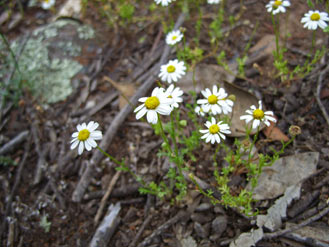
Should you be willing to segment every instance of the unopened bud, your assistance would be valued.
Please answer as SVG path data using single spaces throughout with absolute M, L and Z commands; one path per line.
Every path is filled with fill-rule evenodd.
M 230 100 L 234 102 L 236 101 L 236 96 L 232 94 L 233 95 L 229 95 L 228 98 Z
M 289 131 L 290 135 L 295 136 L 300 135 L 301 133 L 301 129 L 300 127 L 296 125 L 292 125 L 291 127 L 290 125 Z
M 179 123 L 180 126 L 185 127 L 187 126 L 187 121 L 185 120 L 180 120 Z

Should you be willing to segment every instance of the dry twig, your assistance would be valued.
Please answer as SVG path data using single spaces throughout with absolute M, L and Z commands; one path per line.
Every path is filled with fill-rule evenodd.
M 325 119 L 329 127 L 329 117 L 327 112 L 324 106 L 321 101 L 320 96 L 322 84 L 322 82 L 326 73 L 329 72 L 329 63 L 324 70 L 320 72 L 317 83 L 317 87 L 315 95 L 316 99 L 317 102 L 319 106 L 321 111 L 322 111 L 323 116 Z
M 109 184 L 106 192 L 101 201 L 100 207 L 99 208 L 94 219 L 94 224 L 97 225 L 99 220 L 101 216 L 106 203 L 108 198 L 110 195 L 114 187 L 114 186 L 119 178 L 121 174 L 121 171 L 117 171 L 113 177 L 112 178 Z

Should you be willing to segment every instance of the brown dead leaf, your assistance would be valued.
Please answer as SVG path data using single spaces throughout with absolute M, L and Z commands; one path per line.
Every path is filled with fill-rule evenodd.
M 118 83 L 114 81 L 110 78 L 106 76 L 104 76 L 103 79 L 111 83 L 111 85 L 115 88 L 120 92 L 119 101 L 119 106 L 120 110 L 125 107 L 126 104 L 129 103 L 126 99 L 128 99 L 128 100 L 135 94 L 136 90 L 136 88 L 134 84 L 132 83 Z
M 195 81 L 195 91 L 199 93 L 206 88 L 211 88 L 215 84 L 221 87 L 224 87 L 229 95 L 233 94 L 236 98 L 232 112 L 229 116 L 231 120 L 231 127 L 230 129 L 232 133 L 228 136 L 236 137 L 245 136 L 245 122 L 240 120 L 240 116 L 245 114 L 245 111 L 250 108 L 251 105 L 258 105 L 258 100 L 255 96 L 243 89 L 239 87 L 232 84 L 235 77 L 231 74 L 225 71 L 221 66 L 215 65 L 199 64 L 195 69 L 194 75 Z M 181 89 L 186 92 L 194 90 L 193 79 L 193 71 L 189 71 L 180 81 L 178 84 Z M 254 134 L 255 132 L 250 133 Z
M 270 122 L 270 126 L 263 129 L 263 132 L 267 138 L 272 140 L 275 141 L 282 141 L 286 142 L 289 141 L 289 137 L 284 134 L 276 125 L 274 122 Z

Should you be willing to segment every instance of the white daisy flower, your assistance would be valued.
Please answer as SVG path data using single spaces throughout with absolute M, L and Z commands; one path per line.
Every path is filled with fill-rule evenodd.
M 200 116 L 201 114 L 202 117 L 205 116 L 205 113 L 200 106 L 196 106 L 194 110 L 196 114 Z
M 155 87 L 152 92 L 151 97 L 143 97 L 139 99 L 139 102 L 143 102 L 143 104 L 137 107 L 134 111 L 136 113 L 137 111 L 136 118 L 137 120 L 141 118 L 146 114 L 147 120 L 148 122 L 152 124 L 156 124 L 158 121 L 158 113 L 162 115 L 170 115 L 170 114 L 172 110 L 171 105 L 174 101 L 166 95 L 163 88 Z
M 290 6 L 290 2 L 288 0 L 284 0 L 280 1 L 281 0 L 277 0 L 275 1 L 271 1 L 266 5 L 267 11 L 272 13 L 274 15 L 281 12 L 284 13 L 286 12 L 286 7 L 288 7 Z
M 218 89 L 216 85 L 214 85 L 213 88 L 213 92 L 209 91 L 211 90 L 207 88 L 206 89 L 201 91 L 201 92 L 206 99 L 199 99 L 196 104 L 201 104 L 201 107 L 204 112 L 210 112 L 214 115 L 220 114 L 222 113 L 227 114 L 231 112 L 232 112 L 233 102 L 233 101 L 227 98 L 228 95 L 223 88 Z
M 167 98 L 171 98 L 173 101 L 173 103 L 171 105 L 172 108 L 178 108 L 179 106 L 178 102 L 179 103 L 183 102 L 183 100 L 181 96 L 183 95 L 183 91 L 178 87 L 174 88 L 174 86 L 172 83 L 167 89 L 165 92 Z
M 314 11 L 310 10 L 309 12 L 305 14 L 303 18 L 301 19 L 301 23 L 305 23 L 304 26 L 304 28 L 306 28 L 310 30 L 315 30 L 319 27 L 318 26 L 323 29 L 324 29 L 328 26 L 327 25 L 326 21 L 329 21 L 328 14 L 329 13 L 324 12 L 320 12 L 317 10 Z
M 166 43 L 169 45 L 174 45 L 179 42 L 180 42 L 183 37 L 183 34 L 178 30 L 174 30 L 170 32 L 169 32 L 166 37 Z
M 89 151 L 93 148 L 97 148 L 97 142 L 96 144 L 95 140 L 101 140 L 102 138 L 102 132 L 97 130 L 96 130 L 100 124 L 96 123 L 98 122 L 90 121 L 87 126 L 86 123 L 79 124 L 77 125 L 77 129 L 78 131 L 73 133 L 72 136 L 71 145 L 71 149 L 75 149 L 78 145 L 78 151 L 79 155 L 81 155 L 85 147 L 87 151 Z
M 42 0 L 41 7 L 44 9 L 49 9 L 55 4 L 55 0 Z
M 165 81 L 169 83 L 173 82 L 177 82 L 185 73 L 186 68 L 183 61 L 178 61 L 176 58 L 175 60 L 171 60 L 166 64 L 161 66 L 160 71 L 159 77 L 160 77 L 162 81 Z
M 154 1 L 158 4 L 161 4 L 163 6 L 169 6 L 167 5 L 173 1 L 171 0 L 156 0 Z
M 207 0 L 207 3 L 210 4 L 217 4 L 221 2 L 221 0 Z
M 204 134 L 201 138 L 201 139 L 205 139 L 205 142 L 207 143 L 210 141 L 213 145 L 215 142 L 220 143 L 220 138 L 224 139 L 225 140 L 226 138 L 224 134 L 230 134 L 231 132 L 229 129 L 229 128 L 228 124 L 222 124 L 222 120 L 217 123 L 214 117 L 212 117 L 211 122 L 209 121 L 206 122 L 205 125 L 208 128 L 205 130 L 200 130 L 201 133 Z
M 262 103 L 263 102 L 259 101 L 259 108 L 256 108 L 253 104 L 250 108 L 250 110 L 246 110 L 247 115 L 244 115 L 240 117 L 240 120 L 245 120 L 247 125 L 250 121 L 252 121 L 253 119 L 252 128 L 255 129 L 259 126 L 262 121 L 265 125 L 270 126 L 270 122 L 268 121 L 276 122 L 277 120 L 272 116 L 274 115 L 272 111 L 268 111 L 264 112 L 262 109 Z

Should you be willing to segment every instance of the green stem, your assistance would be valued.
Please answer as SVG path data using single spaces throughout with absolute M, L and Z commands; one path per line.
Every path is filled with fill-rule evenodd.
M 315 48 L 315 30 L 313 30 L 312 35 L 312 41 L 311 54 L 311 58 L 313 54 L 314 54 Z
M 248 159 L 248 164 L 249 166 L 252 156 L 251 158 L 252 154 L 252 149 L 254 146 L 257 140 L 259 134 L 260 128 L 260 124 L 257 128 L 257 131 L 254 136 L 253 141 L 250 146 L 249 148 Z
M 115 163 L 120 166 L 125 166 L 124 162 L 121 162 L 119 161 L 115 158 L 106 152 L 97 145 L 97 149 L 107 157 Z
M 177 110 L 173 110 L 171 114 L 170 113 L 171 122 L 172 132 L 171 130 L 172 134 L 172 137 L 174 146 L 175 152 L 176 157 L 178 157 L 178 148 L 176 140 L 175 124 L 173 113 L 174 115 L 176 111 Z
M 16 57 L 12 49 L 11 48 L 9 43 L 5 36 L 1 33 L 3 32 L 0 32 L 0 35 L 5 45 L 9 51 L 13 59 L 14 63 L 16 69 L 19 73 L 21 76 L 21 70 L 20 72 L 19 66 L 17 62 Z
M 277 17 L 277 22 L 275 19 L 273 13 L 271 14 L 272 20 L 272 21 L 274 28 L 275 35 L 276 51 L 276 59 L 275 57 L 276 61 L 279 57 L 279 30 L 278 31 L 279 21 Z
M 163 128 L 161 119 L 160 118 L 160 114 L 158 113 L 157 112 L 158 116 L 158 124 L 160 128 L 160 132 L 161 130 L 160 134 L 162 138 L 166 144 L 168 150 L 171 156 L 172 154 L 173 156 L 173 152 L 170 145 L 168 140 L 166 136 Z

